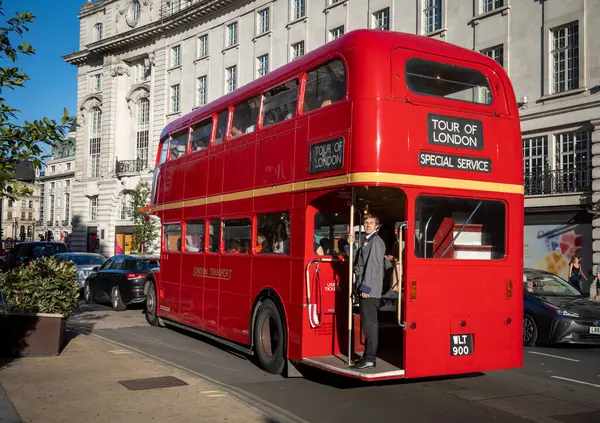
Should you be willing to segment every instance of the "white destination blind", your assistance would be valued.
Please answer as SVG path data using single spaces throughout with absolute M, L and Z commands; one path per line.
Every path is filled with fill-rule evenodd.
M 439 145 L 451 147 L 478 150 L 482 150 L 484 147 L 482 122 L 478 120 L 460 118 L 449 116 L 430 114 L 428 116 L 428 143 L 435 145 Z
M 450 169 L 465 171 L 489 173 L 492 169 L 492 163 L 490 159 L 451 155 L 442 154 L 427 152 L 419 152 L 419 165 L 427 167 L 432 167 Z
M 310 164 L 309 169 L 310 173 L 315 173 L 328 171 L 342 168 L 344 160 L 344 138 L 338 138 L 336 139 L 314 144 L 310 148 Z

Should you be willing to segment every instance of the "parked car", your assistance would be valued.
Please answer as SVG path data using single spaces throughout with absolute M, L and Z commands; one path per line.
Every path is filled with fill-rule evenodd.
M 60 242 L 47 242 L 34 241 L 30 242 L 22 242 L 15 245 L 10 251 L 6 259 L 6 269 L 8 270 L 21 265 L 27 265 L 32 261 L 45 256 L 53 256 L 60 253 L 64 253 L 69 251 L 66 245 Z
M 144 284 L 147 273 L 159 267 L 159 259 L 153 256 L 143 255 L 115 255 L 98 267 L 93 269 L 84 284 L 84 298 L 87 303 L 96 302 L 110 302 L 115 311 L 124 311 L 129 304 L 143 303 L 145 301 Z
M 76 280 L 80 285 L 82 295 L 84 290 L 85 281 L 93 269 L 103 264 L 107 259 L 102 255 L 94 253 L 80 253 L 70 252 L 68 253 L 61 253 L 54 255 L 58 261 L 71 261 L 76 267 L 78 271 L 76 276 Z
M 555 344 L 561 343 L 584 344 L 600 344 L 600 304 L 584 297 L 581 293 L 566 281 L 557 275 L 544 271 L 532 269 L 524 269 L 524 300 L 523 341 L 525 346 L 532 346 L 538 343 Z

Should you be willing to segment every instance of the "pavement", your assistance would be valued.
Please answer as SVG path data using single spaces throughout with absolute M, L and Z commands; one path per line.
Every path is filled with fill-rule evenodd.
M 157 362 L 133 351 L 116 348 L 114 344 L 91 335 L 81 334 L 73 338 L 58 357 L 28 357 L 16 359 L 3 366 L 0 371 L 0 383 L 4 389 L 0 391 L 0 423 L 65 423 L 85 421 L 90 422 L 119 422 L 142 421 L 177 422 L 273 422 L 277 420 L 197 376 Z

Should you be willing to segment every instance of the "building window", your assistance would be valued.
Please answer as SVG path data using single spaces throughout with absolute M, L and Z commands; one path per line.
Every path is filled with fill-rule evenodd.
M 143 168 L 147 167 L 149 154 L 149 117 L 150 119 L 149 99 L 143 98 L 139 100 L 137 107 L 137 117 L 136 140 L 136 158 L 140 163 Z M 137 169 L 141 171 L 141 168 Z
M 557 182 L 559 185 L 560 192 L 574 192 L 585 191 L 591 188 L 590 167 L 591 157 L 590 132 L 585 130 L 557 134 L 556 139 L 557 143 L 556 148 L 557 155 L 556 160 L 557 169 L 560 169 L 561 174 Z
M 71 163 L 66 163 L 66 171 L 70 171 L 71 169 Z
M 199 37 L 198 38 L 198 58 L 204 57 L 208 55 L 208 34 L 207 36 L 206 34 Z
M 303 41 L 293 44 L 292 45 L 292 60 L 294 60 L 304 55 L 304 41 Z
M 260 77 L 266 75 L 269 71 L 269 58 L 268 54 L 264 54 L 266 55 L 262 55 L 257 58 L 258 70 L 258 76 Z
M 294 20 L 299 19 L 305 17 L 306 13 L 306 1 L 304 0 L 292 0 L 293 4 L 293 12 L 292 19 Z
M 344 26 L 341 26 L 330 30 L 330 36 L 331 40 L 334 40 L 344 35 Z
M 526 194 L 541 194 L 546 192 L 546 177 L 549 170 L 548 155 L 548 139 L 545 135 L 540 137 L 523 139 L 523 152 L 525 183 L 525 190 Z
M 31 210 L 33 207 L 33 202 L 31 199 L 28 204 L 28 206 Z
M 181 47 L 182 46 L 178 45 L 172 48 L 171 61 L 171 67 L 176 67 L 181 65 Z
M 21 220 L 25 220 L 26 218 L 26 212 L 22 211 L 21 214 Z
M 33 220 L 33 212 L 28 212 L 28 220 L 31 221 Z
M 100 177 L 100 162 L 101 140 L 102 114 L 100 108 L 93 108 L 91 111 L 89 121 L 89 175 L 92 177 Z
M 553 70 L 553 92 L 558 93 L 579 88 L 579 50 L 578 45 L 579 41 L 578 32 L 578 23 L 576 22 L 552 30 L 553 46 L 552 52 Z
M 7 220 L 12 220 L 13 216 L 13 212 L 11 211 L 7 211 Z
M 491 12 L 492 11 L 503 7 L 504 5 L 504 0 L 483 0 L 483 13 Z
M 141 12 L 141 6 L 138 0 L 137 0 L 132 3 L 131 16 L 132 20 L 136 23 L 139 19 Z
M 52 165 L 54 166 L 51 166 L 51 170 L 50 173 L 52 174 L 56 173 L 56 166 Z
M 270 10 L 271 9 L 267 8 L 258 12 L 258 34 L 263 34 L 269 31 L 270 29 Z
M 503 45 L 497 45 L 499 46 L 492 47 L 481 51 L 481 53 L 491 58 L 497 62 L 502 66 L 504 66 L 503 59 Z M 492 96 L 491 91 L 487 90 L 484 94 L 486 96 L 485 100 L 485 104 L 492 104 Z
M 227 47 L 230 47 L 237 44 L 238 43 L 238 39 L 237 22 L 234 22 L 228 25 L 227 26 Z
M 55 217 L 55 195 L 53 194 L 50 195 L 49 210 L 49 225 L 54 225 Z
M 94 27 L 95 40 L 98 41 L 102 40 L 103 36 L 103 24 L 101 23 L 97 23 Z
M 171 86 L 171 111 L 172 113 L 176 113 L 180 111 L 180 86 L 181 85 L 178 84 Z
M 198 106 L 205 105 L 207 102 L 207 88 L 208 90 L 207 81 L 207 76 L 205 75 L 197 78 L 197 94 L 196 103 Z
M 121 198 L 119 214 L 119 216 L 121 220 L 125 220 L 128 218 L 127 214 L 129 205 L 131 201 L 131 195 L 129 194 L 123 194 Z
M 386 8 L 381 10 L 374 12 L 372 17 L 373 19 L 373 29 L 382 30 L 389 30 L 390 28 L 389 22 L 390 22 L 390 8 Z
M 97 220 L 98 206 L 98 198 L 99 197 L 95 196 L 89 199 L 89 217 L 91 221 L 95 221 Z
M 67 225 L 71 224 L 70 223 L 70 193 L 66 193 L 65 196 L 65 207 L 64 216 L 66 224 Z
M 231 92 L 235 90 L 237 87 L 237 70 L 236 66 L 232 66 L 227 68 L 226 69 L 226 82 L 227 92 Z
M 101 74 L 97 74 L 92 77 L 93 81 L 93 87 L 95 91 L 100 91 L 102 87 L 102 76 Z
M 426 34 L 442 29 L 442 0 L 425 0 L 424 5 L 424 10 L 425 32 Z
M 176 13 L 180 11 L 181 9 L 181 0 L 171 0 L 171 13 Z

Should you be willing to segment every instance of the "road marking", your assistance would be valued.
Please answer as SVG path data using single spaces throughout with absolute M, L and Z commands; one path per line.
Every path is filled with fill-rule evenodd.
M 592 386 L 598 388 L 600 388 L 600 385 L 587 382 L 578 380 L 572 379 L 567 378 L 558 376 L 550 376 L 553 378 L 571 382 L 585 385 Z
M 538 352 L 534 351 L 529 351 L 529 354 L 533 354 L 550 357 L 565 360 L 575 362 L 580 362 L 580 360 L 554 355 L 543 353 Z
M 206 395 L 210 398 L 227 397 L 227 395 L 223 394 L 214 394 L 210 395 Z
M 124 350 L 113 350 L 109 351 L 109 352 L 116 355 L 131 354 L 132 354 L 132 352 Z
M 201 393 L 206 394 L 210 394 L 221 393 L 221 391 L 213 390 L 210 390 L 206 391 L 201 391 Z

